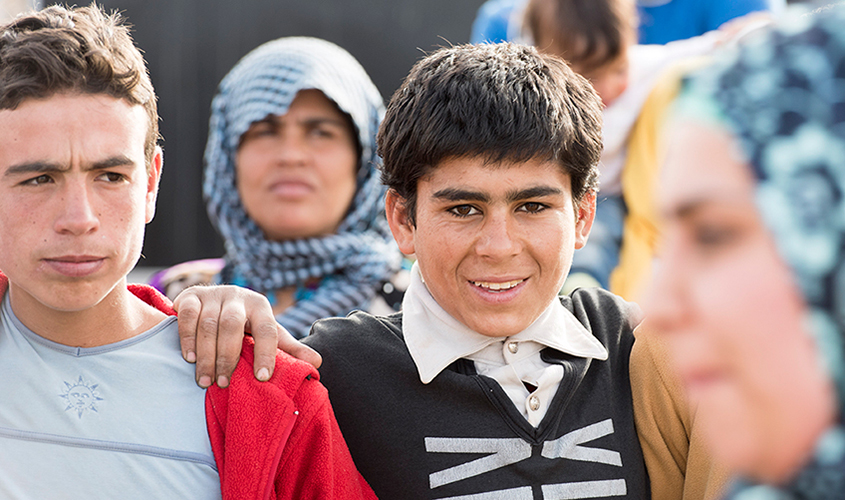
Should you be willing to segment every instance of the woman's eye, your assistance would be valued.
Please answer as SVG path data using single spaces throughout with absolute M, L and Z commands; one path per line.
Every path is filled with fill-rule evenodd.
M 329 139 L 333 138 L 337 136 L 336 132 L 330 128 L 326 127 L 315 127 L 311 129 L 310 128 L 309 133 L 312 137 Z
M 694 239 L 697 246 L 707 249 L 714 249 L 731 242 L 737 237 L 737 232 L 731 228 L 711 226 L 702 226 L 695 229 L 694 234 Z
M 450 212 L 459 217 L 467 217 L 478 213 L 477 209 L 470 205 L 458 205 L 449 209 Z
M 276 132 L 276 127 L 270 122 L 254 122 L 250 127 L 242 136 L 242 140 L 248 138 L 253 138 L 274 135 Z

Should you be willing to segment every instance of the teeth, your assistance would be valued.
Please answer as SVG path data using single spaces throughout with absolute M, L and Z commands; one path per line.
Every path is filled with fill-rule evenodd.
M 524 281 L 524 279 L 507 282 L 496 283 L 492 282 L 477 282 L 473 281 L 472 283 L 477 286 L 494 291 L 499 291 L 506 290 L 512 288 L 516 286 Z

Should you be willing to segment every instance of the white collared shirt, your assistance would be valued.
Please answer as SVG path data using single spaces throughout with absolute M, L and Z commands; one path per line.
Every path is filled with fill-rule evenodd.
M 426 385 L 454 361 L 463 358 L 472 360 L 478 373 L 492 378 L 498 382 L 523 416 L 535 427 L 539 425 L 563 377 L 563 369 L 561 365 L 547 363 L 541 359 L 540 352 L 546 346 L 577 357 L 607 360 L 607 350 L 555 297 L 537 319 L 523 331 L 510 337 L 491 337 L 473 331 L 446 312 L 434 299 L 423 282 L 416 262 L 411 271 L 411 281 L 403 299 L 403 335 L 422 382 Z M 537 387 L 530 393 L 523 382 Z

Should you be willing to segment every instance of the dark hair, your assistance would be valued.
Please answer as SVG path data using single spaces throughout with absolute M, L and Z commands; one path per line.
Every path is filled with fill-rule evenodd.
M 142 54 L 134 44 L 122 17 L 118 13 L 106 14 L 96 3 L 88 7 L 72 7 L 52 6 L 16 19 L 8 24 L 0 26 L 0 109 L 14 109 L 27 99 L 43 99 L 62 92 L 76 92 L 88 94 L 105 94 L 144 107 L 149 119 L 149 127 L 144 149 L 149 168 L 158 138 L 158 119 L 155 95 Z
M 593 70 L 618 58 L 629 44 L 636 42 L 637 15 L 634 2 L 630 0 L 530 0 L 527 5 L 524 20 L 524 27 L 531 35 L 536 46 L 542 51 L 555 54 L 586 71 Z
M 465 45 L 440 49 L 417 62 L 390 101 L 377 138 L 379 152 L 383 158 L 382 181 L 403 198 L 410 217 L 414 221 L 418 180 L 445 159 L 464 157 L 481 157 L 490 164 L 506 160 L 522 162 L 537 158 L 557 162 L 571 178 L 573 199 L 576 203 L 589 191 L 597 188 L 597 166 L 602 150 L 601 127 L 601 101 L 587 80 L 576 74 L 560 58 L 541 54 L 533 47 L 505 43 L 501 44 Z

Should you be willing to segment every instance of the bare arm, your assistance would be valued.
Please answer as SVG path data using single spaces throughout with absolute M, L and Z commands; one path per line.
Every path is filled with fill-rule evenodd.
M 188 362 L 196 362 L 196 382 L 202 387 L 208 387 L 215 382 L 221 387 L 227 387 L 240 355 L 244 332 L 250 332 L 255 342 L 254 374 L 258 380 L 265 381 L 273 374 L 276 347 L 318 368 L 322 359 L 315 351 L 294 339 L 275 319 L 269 302 L 262 294 L 236 286 L 224 285 L 219 286 L 197 286 L 186 289 L 174 300 L 174 308 L 178 314 L 178 326 L 183 356 Z

